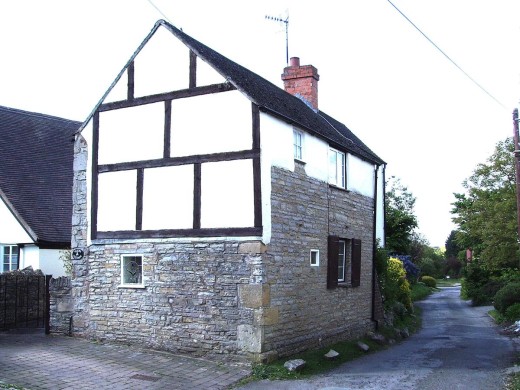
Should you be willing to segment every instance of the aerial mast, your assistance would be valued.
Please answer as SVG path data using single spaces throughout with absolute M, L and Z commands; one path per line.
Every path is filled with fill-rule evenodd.
M 288 16 L 284 19 L 283 19 L 279 17 L 275 17 L 266 15 L 265 17 L 266 19 L 271 20 L 285 24 L 286 42 L 286 64 L 289 65 L 289 60 L 288 41 L 288 32 L 289 16 Z

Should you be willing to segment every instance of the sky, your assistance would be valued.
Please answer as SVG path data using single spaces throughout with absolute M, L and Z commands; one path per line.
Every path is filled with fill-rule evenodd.
M 454 226 L 451 220 L 453 193 L 463 191 L 462 182 L 493 153 L 496 143 L 513 134 L 512 110 L 520 105 L 520 2 L 516 0 L 403 0 L 323 0 L 319 2 L 304 0 L 263 0 L 258 2 L 233 0 L 0 0 L 0 105 L 83 121 L 158 19 L 166 19 L 191 36 L 281 87 L 280 76 L 286 64 L 285 24 L 266 19 L 266 15 L 289 20 L 289 57 L 299 57 L 302 65 L 313 64 L 319 72 L 319 109 L 344 123 L 387 163 L 386 177 L 396 176 L 416 198 L 415 210 L 420 232 L 432 246 L 443 246 Z M 472 81 L 440 52 L 393 7 L 392 2 L 432 41 L 476 82 Z

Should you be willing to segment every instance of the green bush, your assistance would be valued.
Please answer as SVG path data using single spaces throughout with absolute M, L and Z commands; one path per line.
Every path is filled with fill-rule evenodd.
M 494 306 L 501 314 L 505 314 L 508 307 L 509 307 L 516 303 L 520 303 L 520 282 L 513 282 L 509 283 L 500 289 L 496 294 L 494 298 Z
M 386 273 L 386 277 L 384 289 L 384 293 L 385 305 L 390 309 L 395 302 L 401 302 L 409 312 L 413 312 L 410 284 L 406 278 L 406 273 L 402 261 L 396 258 L 389 258 Z
M 423 282 L 427 287 L 436 288 L 436 281 L 433 277 L 424 275 L 426 276 L 424 276 L 421 277 L 421 282 Z
M 514 303 L 506 309 L 505 314 L 506 319 L 513 322 L 519 320 L 520 318 L 520 303 Z

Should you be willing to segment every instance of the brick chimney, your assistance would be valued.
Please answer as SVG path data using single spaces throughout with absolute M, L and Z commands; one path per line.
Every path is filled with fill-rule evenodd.
M 312 106 L 313 109 L 318 110 L 318 85 L 319 77 L 317 69 L 311 65 L 300 66 L 300 60 L 297 56 L 290 59 L 290 66 L 286 67 L 282 75 L 282 79 L 284 83 L 284 87 L 285 91 L 300 98 Z

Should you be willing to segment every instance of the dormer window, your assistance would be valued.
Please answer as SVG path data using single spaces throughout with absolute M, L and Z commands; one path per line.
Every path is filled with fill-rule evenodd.
M 303 134 L 300 130 L 293 129 L 293 135 L 294 155 L 294 159 L 301 160 L 303 159 Z
M 333 148 L 329 148 L 329 183 L 335 186 L 342 188 L 346 188 L 346 154 Z

